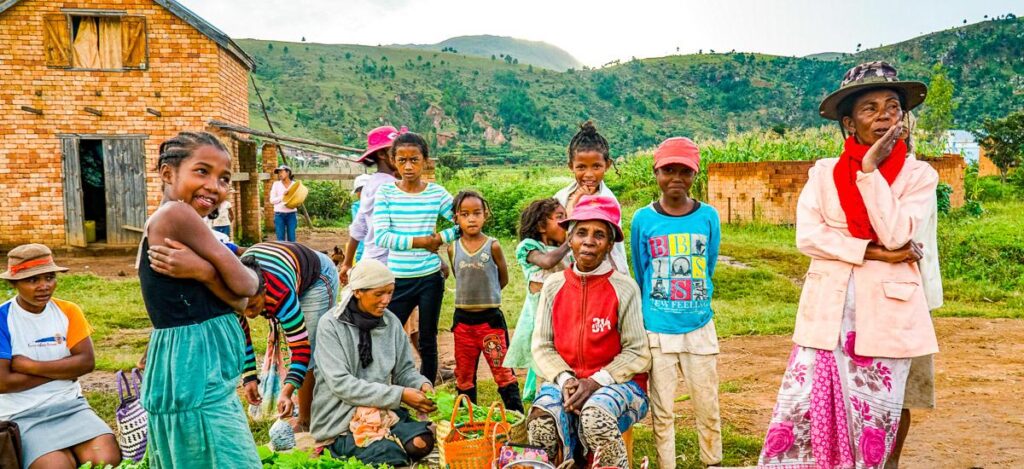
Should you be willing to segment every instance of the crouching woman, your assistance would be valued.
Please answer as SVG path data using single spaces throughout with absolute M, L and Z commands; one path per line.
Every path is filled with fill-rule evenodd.
M 90 336 L 92 331 L 80 308 L 76 304 L 52 298 L 57 282 L 56 273 L 69 270 L 55 265 L 50 249 L 40 244 L 28 244 L 14 248 L 8 255 L 8 270 L 0 275 L 18 292 L 16 297 L 0 305 L 0 420 L 16 422 L 21 434 L 22 468 L 75 468 L 85 463 L 118 465 L 121 457 L 113 432 L 96 414 L 83 396 L 78 378 L 94 369 L 94 353 Z
M 646 415 L 648 408 L 646 386 L 651 357 L 643 322 L 639 288 L 630 277 L 614 270 L 607 259 L 615 243 L 624 239 L 619 225 L 620 209 L 613 199 L 602 196 L 583 196 L 569 218 L 560 223 L 568 226 L 568 237 L 575 261 L 571 268 L 551 275 L 545 282 L 540 293 L 536 324 L 532 342 L 532 352 L 539 374 L 545 381 L 533 405 L 527 424 L 530 443 L 542 447 L 555 459 L 580 458 L 599 449 L 598 466 L 628 467 L 627 457 L 623 433 Z
M 383 264 L 374 259 L 364 259 L 349 271 L 349 283 L 343 291 L 341 301 L 320 319 L 317 332 L 318 345 L 314 353 L 318 369 L 315 378 L 311 428 L 313 435 L 322 447 L 336 457 L 355 457 L 365 463 L 403 466 L 427 456 L 433 450 L 434 440 L 427 422 L 416 422 L 402 404 L 422 413 L 434 412 L 435 404 L 424 394 L 433 391 L 429 380 L 418 372 L 412 357 L 410 343 L 398 318 L 387 309 L 395 289 L 395 277 Z

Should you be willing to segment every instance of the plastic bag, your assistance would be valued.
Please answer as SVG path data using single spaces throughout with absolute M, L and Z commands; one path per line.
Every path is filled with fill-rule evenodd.
M 268 338 L 268 343 L 259 378 L 260 379 L 259 390 L 262 401 L 260 405 L 249 405 L 249 413 L 254 421 L 269 420 L 277 417 L 277 399 L 282 387 L 282 377 L 287 376 L 287 370 L 284 365 L 280 348 L 280 334 L 277 321 L 271 321 L 271 328 Z
M 290 450 L 296 446 L 296 441 L 294 432 L 291 426 L 286 421 L 278 419 L 269 429 L 269 441 L 268 445 L 270 449 L 276 452 Z

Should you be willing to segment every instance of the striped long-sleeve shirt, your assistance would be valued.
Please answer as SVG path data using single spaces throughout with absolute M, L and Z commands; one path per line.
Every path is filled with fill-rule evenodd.
M 275 317 L 281 325 L 290 353 L 290 363 L 285 383 L 292 383 L 296 389 L 301 387 L 311 357 L 311 348 L 308 333 L 300 306 L 300 296 L 318 279 L 321 268 L 319 256 L 312 250 L 299 244 L 283 242 L 267 242 L 254 245 L 246 250 L 242 257 L 256 257 L 262 270 L 265 283 L 265 299 L 264 314 L 268 317 Z M 246 342 L 243 376 L 243 384 L 257 379 L 258 375 L 252 340 L 247 320 L 243 314 L 240 319 Z
M 452 222 L 453 218 L 452 206 L 453 198 L 443 187 L 434 183 L 428 183 L 426 189 L 419 193 L 406 193 L 393 184 L 381 185 L 375 197 L 373 219 L 375 244 L 390 250 L 387 265 L 397 278 L 413 278 L 426 276 L 440 270 L 440 259 L 436 254 L 424 249 L 412 248 L 414 237 L 430 236 L 435 233 L 439 216 Z M 452 242 L 456 236 L 456 227 L 440 231 L 441 238 L 447 243 Z

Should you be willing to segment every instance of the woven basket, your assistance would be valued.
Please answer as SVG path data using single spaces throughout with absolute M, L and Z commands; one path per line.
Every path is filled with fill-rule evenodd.
M 528 444 L 527 418 L 523 414 L 519 421 L 515 424 L 510 426 L 508 437 L 508 442 L 519 444 Z M 512 411 L 508 411 L 518 413 L 519 412 Z
M 440 422 L 436 431 L 441 469 L 490 469 L 495 454 L 496 446 L 505 443 L 510 427 L 506 418 L 504 406 L 499 402 L 492 404 L 484 421 L 480 422 L 473 419 L 472 404 L 467 396 L 461 394 L 457 399 L 450 422 Z M 454 424 L 462 401 L 469 410 L 469 422 L 461 425 Z M 493 417 L 495 409 L 500 410 L 501 419 L 496 421 Z
M 308 189 L 301 181 L 295 180 L 288 188 L 283 198 L 283 201 L 288 208 L 295 209 L 302 205 L 308 194 Z

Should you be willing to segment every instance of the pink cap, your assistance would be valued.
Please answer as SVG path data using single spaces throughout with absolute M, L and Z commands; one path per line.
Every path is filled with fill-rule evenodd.
M 370 131 L 367 136 L 367 149 L 361 157 L 356 161 L 362 162 L 368 157 L 379 150 L 391 147 L 394 140 L 400 135 L 405 133 L 409 130 L 404 126 L 399 130 L 391 126 L 381 126 Z
M 571 222 L 598 220 L 608 222 L 614 227 L 615 233 L 615 242 L 622 242 L 624 239 L 624 235 L 619 225 L 621 217 L 621 210 L 617 202 L 611 197 L 596 195 L 586 195 L 581 197 L 574 208 L 570 217 L 560 222 L 562 226 L 567 228 Z
M 654 170 L 670 164 L 682 164 L 692 169 L 696 172 L 699 171 L 700 155 L 699 149 L 695 143 L 690 139 L 685 137 L 672 137 L 664 141 L 659 145 L 654 154 Z

